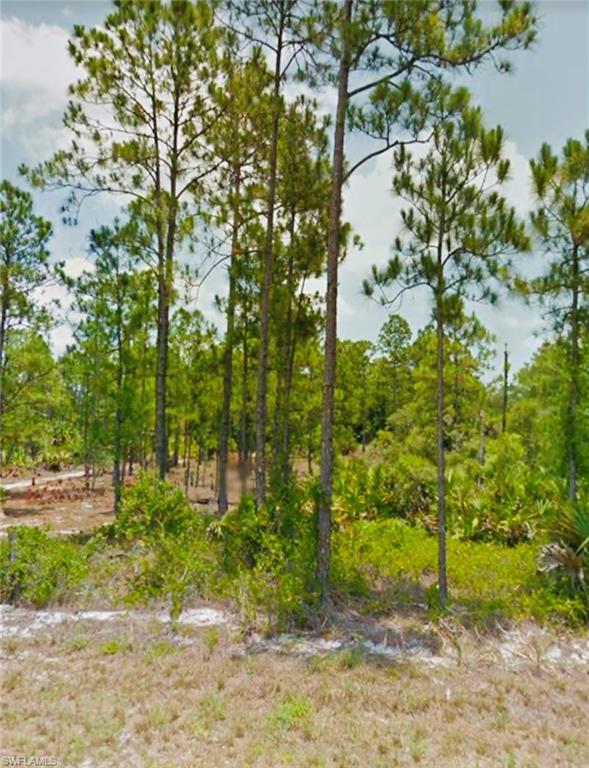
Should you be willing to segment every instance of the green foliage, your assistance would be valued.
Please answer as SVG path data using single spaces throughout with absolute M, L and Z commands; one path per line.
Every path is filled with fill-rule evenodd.
M 126 639 L 114 638 L 103 643 L 98 646 L 98 652 L 104 656 L 113 656 L 122 653 L 128 652 L 132 647 L 131 643 Z
M 25 527 L 8 528 L 8 537 L 0 542 L 0 600 L 4 602 L 19 601 L 29 602 L 38 607 L 44 606 L 50 603 L 59 604 L 69 598 L 81 585 L 88 572 L 88 549 L 63 538 L 51 537 L 46 529 Z
M 244 497 L 237 509 L 229 512 L 214 528 L 222 539 L 224 568 L 235 580 L 232 588 L 245 618 L 255 616 L 257 605 L 266 611 L 272 627 L 282 629 L 305 620 L 315 600 L 314 568 L 316 539 L 315 526 L 315 484 L 310 483 L 302 487 L 291 486 L 268 498 L 267 502 L 257 510 L 251 497 Z
M 342 522 L 361 518 L 370 519 L 393 515 L 413 519 L 420 514 L 427 514 L 430 510 L 430 506 L 435 499 L 436 469 L 428 460 L 416 455 L 402 454 L 393 464 L 378 463 L 370 464 L 359 459 L 343 460 L 337 466 L 334 481 L 334 496 L 333 509 L 335 521 Z
M 484 621 L 490 618 L 518 618 L 532 616 L 542 620 L 559 620 L 577 624 L 589 618 L 588 607 L 582 595 L 563 592 L 560 586 L 539 576 L 536 571 L 536 546 L 524 544 L 509 548 L 499 544 L 451 540 L 448 545 L 448 573 L 453 599 L 452 609 L 470 619 Z M 394 520 L 358 521 L 337 532 L 334 538 L 334 584 L 338 590 L 376 601 L 376 605 L 387 609 L 407 602 L 429 605 L 435 612 L 437 604 L 436 586 L 424 588 L 437 571 L 437 541 L 423 529 L 409 526 L 405 521 Z
M 114 525 L 114 532 L 117 537 L 131 540 L 156 541 L 170 537 L 187 538 L 205 530 L 207 521 L 197 515 L 180 488 L 170 483 L 160 480 L 150 473 L 142 473 L 134 484 L 126 491 L 119 515 Z
M 558 481 L 539 467 L 532 472 L 525 459 L 525 447 L 519 435 L 507 433 L 489 442 L 484 467 L 477 461 L 454 458 L 448 474 L 448 504 L 450 529 L 457 538 L 502 542 L 509 545 L 536 538 L 545 531 L 551 518 L 563 510 L 563 489 Z
M 269 716 L 270 725 L 274 728 L 280 730 L 289 730 L 298 725 L 312 714 L 313 709 L 311 704 L 306 698 L 293 696 L 288 696 L 284 702 L 276 707 Z
M 216 557 L 215 544 L 205 536 L 209 520 L 194 511 L 181 489 L 145 472 L 125 493 L 120 514 L 113 527 L 114 536 L 132 544 L 136 566 L 129 598 L 138 600 L 155 599 L 169 599 L 173 618 L 178 616 L 186 599 L 191 595 L 205 593 L 216 575 Z

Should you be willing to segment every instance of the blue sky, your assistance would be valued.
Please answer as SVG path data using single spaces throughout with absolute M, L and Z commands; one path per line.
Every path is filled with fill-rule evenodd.
M 508 136 L 507 150 L 512 162 L 512 179 L 505 191 L 522 215 L 526 215 L 532 203 L 528 174 L 528 159 L 536 153 L 544 140 L 558 149 L 569 136 L 580 137 L 589 126 L 589 0 L 540 0 L 536 5 L 540 21 L 539 38 L 534 50 L 513 54 L 514 74 L 501 76 L 489 66 L 468 81 L 475 101 L 483 107 L 488 124 L 502 123 Z M 17 168 L 21 162 L 32 164 L 51 155 L 55 148 L 67 140 L 60 123 L 68 86 L 76 74 L 66 52 L 68 34 L 73 23 L 96 24 L 104 18 L 110 4 L 93 0 L 69 2 L 54 0 L 4 0 L 1 7 L 0 95 L 2 111 L 1 176 L 18 181 Z M 388 312 L 361 296 L 361 283 L 373 263 L 385 263 L 399 225 L 399 205 L 390 192 L 392 174 L 390 157 L 384 156 L 364 167 L 345 191 L 345 214 L 363 240 L 364 248 L 349 255 L 341 270 L 339 332 L 343 338 L 375 338 Z M 515 368 L 526 362 L 540 342 L 538 335 L 544 326 L 540 313 L 506 297 L 498 307 L 474 306 L 481 320 L 496 335 L 498 351 L 508 342 Z M 117 202 L 103 198 L 86 207 L 76 229 L 60 224 L 58 211 L 63 194 L 35 194 L 39 212 L 54 222 L 55 232 L 51 247 L 55 258 L 66 259 L 73 273 L 85 266 L 86 235 L 91 227 L 110 221 L 117 211 Z M 214 295 L 225 290 L 225 274 L 219 271 L 201 291 L 197 300 L 201 309 L 222 329 L 222 319 L 213 308 Z M 427 295 L 416 293 L 405 298 L 401 311 L 416 329 L 429 319 L 430 309 Z M 62 349 L 71 336 L 63 325 L 54 334 L 55 348 Z M 522 257 L 520 267 L 525 272 L 538 269 L 538 255 Z M 350 141 L 350 152 L 363 150 L 357 139 Z

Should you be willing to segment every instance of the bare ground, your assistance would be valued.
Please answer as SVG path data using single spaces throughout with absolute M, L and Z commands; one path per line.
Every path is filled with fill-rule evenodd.
M 0 506 L 0 537 L 6 534 L 7 529 L 12 525 L 47 526 L 55 533 L 68 534 L 91 530 L 96 527 L 113 521 L 113 511 L 114 498 L 111 485 L 112 477 L 108 472 L 97 476 L 87 489 L 82 471 L 78 468 L 59 473 L 37 472 L 32 486 L 33 476 L 29 474 L 4 478 L 0 485 L 7 493 L 7 498 Z M 214 464 L 210 462 L 203 465 L 198 477 L 198 485 L 191 485 L 188 490 L 189 499 L 199 509 L 212 511 L 216 503 L 216 494 L 214 480 Z M 230 479 L 230 502 L 236 504 L 239 497 L 239 480 L 236 469 L 233 465 Z M 184 469 L 180 467 L 170 471 L 169 478 L 180 485 L 184 484 Z M 127 482 L 134 482 L 135 476 L 127 477 Z M 191 481 L 197 480 L 193 471 Z
M 560 635 L 529 625 L 483 638 L 449 625 L 421 626 L 397 619 L 359 631 L 354 617 L 346 616 L 326 635 L 286 636 L 270 639 L 240 634 L 232 616 L 219 607 L 206 606 L 187 613 L 175 624 L 159 613 L 95 614 L 62 614 L 54 621 L 39 619 L 41 612 L 4 608 L 2 612 L 2 739 L 0 756 L 52 755 L 65 766 L 259 766 L 265 768 L 305 766 L 381 768 L 422 765 L 443 768 L 490 768 L 520 766 L 543 768 L 586 767 L 589 763 L 589 644 L 586 637 Z

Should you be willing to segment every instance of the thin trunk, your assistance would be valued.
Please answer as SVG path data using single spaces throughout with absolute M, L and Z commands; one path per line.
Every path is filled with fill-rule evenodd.
M 292 210 L 290 215 L 289 230 L 289 247 L 286 284 L 286 295 L 287 301 L 286 314 L 283 323 L 278 319 L 284 334 L 282 346 L 282 359 L 276 354 L 280 361 L 277 372 L 276 400 L 274 417 L 273 438 L 272 485 L 275 490 L 288 483 L 289 475 L 289 459 L 287 443 L 289 413 L 288 408 L 289 369 L 291 362 L 291 351 L 293 347 L 293 303 L 292 299 L 294 290 L 294 235 L 296 223 L 296 211 Z
M 504 355 L 503 378 L 502 414 L 502 433 L 506 433 L 507 419 L 508 397 L 509 358 L 507 344 L 505 344 Z
M 89 396 L 89 374 L 85 371 L 85 384 L 84 409 L 83 432 L 84 458 L 84 488 L 87 493 L 90 489 L 90 458 L 89 435 L 90 409 Z
M 141 350 L 141 433 L 140 437 L 141 445 L 140 449 L 141 453 L 140 459 L 140 463 L 143 470 L 147 470 L 148 457 L 147 434 L 148 436 L 146 410 L 147 369 L 146 361 L 147 357 L 147 348 L 149 316 L 146 311 L 146 320 L 143 335 Z
M 4 425 L 4 387 L 5 365 L 5 355 L 6 333 L 8 313 L 8 278 L 6 274 L 2 287 L 2 300 L 0 314 L 0 477 L 2 477 L 4 466 L 4 435 L 3 431 Z M 8 264 L 6 270 L 8 273 Z
M 123 414 L 122 401 L 123 379 L 123 351 L 122 328 L 122 302 L 120 294 L 120 276 L 117 269 L 115 277 L 117 282 L 116 341 L 117 345 L 116 350 L 117 357 L 116 368 L 116 394 L 115 429 L 113 450 L 114 456 L 113 477 L 114 499 L 114 515 L 118 515 L 120 510 L 122 491 L 122 474 L 121 470 L 122 452 L 122 434 Z
M 229 291 L 227 307 L 227 326 L 225 339 L 224 362 L 223 397 L 219 446 L 219 475 L 218 514 L 220 518 L 228 511 L 227 474 L 229 451 L 229 443 L 231 431 L 231 412 L 234 334 L 237 285 L 236 272 L 238 254 L 239 234 L 240 176 L 239 170 L 236 175 L 234 192 L 235 196 L 233 212 L 231 258 L 229 269 Z
M 115 414 L 115 428 L 114 451 L 113 481 L 114 497 L 114 515 L 119 515 L 122 493 L 122 484 L 121 447 L 122 410 L 118 402 Z M 117 389 L 120 383 L 117 380 Z
M 577 414 L 579 383 L 580 354 L 579 345 L 579 287 L 580 279 L 579 256 L 579 246 L 575 244 L 573 248 L 572 267 L 572 295 L 571 318 L 571 370 L 569 388 L 568 415 L 568 499 L 575 504 L 577 500 L 577 472 L 578 468 L 577 443 Z
M 486 444 L 485 421 L 485 414 L 482 408 L 479 413 L 479 442 L 478 461 L 481 466 L 485 466 L 486 454 Z
M 240 475 L 242 495 L 247 494 L 247 484 L 249 468 L 248 430 L 249 390 L 248 386 L 249 366 L 248 337 L 248 316 L 247 297 L 244 303 L 244 323 L 243 338 L 242 393 L 241 429 L 240 442 Z
M 168 272 L 167 261 L 164 257 L 160 257 L 158 272 L 158 299 L 156 355 L 156 402 L 155 425 L 155 442 L 154 446 L 155 452 L 156 470 L 160 478 L 164 480 L 167 469 L 166 401 L 168 356 L 169 318 L 169 284 L 167 276 Z
M 180 421 L 178 417 L 175 424 L 174 433 L 174 437 L 173 460 L 173 466 L 176 467 L 179 465 L 180 441 L 181 432 Z
M 438 561 L 439 595 L 441 605 L 446 607 L 448 596 L 446 558 L 446 506 L 444 424 L 445 389 L 444 374 L 444 334 L 443 299 L 440 286 L 441 286 L 441 275 L 438 279 L 438 289 L 436 299 L 437 358 L 437 438 L 436 442 L 437 452 L 438 498 Z
M 334 456 L 333 451 L 334 401 L 336 368 L 338 266 L 340 249 L 342 194 L 344 175 L 344 147 L 347 98 L 351 53 L 348 27 L 352 16 L 352 0 L 343 0 L 340 38 L 342 47 L 338 80 L 338 96 L 334 137 L 333 160 L 330 202 L 327 267 L 325 360 L 324 369 L 321 447 L 321 493 L 318 509 L 318 534 L 317 575 L 322 601 L 328 600 L 331 551 L 331 506 Z
M 176 87 L 174 98 L 173 127 L 172 143 L 169 160 L 170 188 L 167 203 L 167 212 L 165 249 L 162 249 L 161 237 L 159 244 L 158 295 L 158 318 L 156 380 L 156 408 L 155 447 L 157 471 L 161 480 L 165 478 L 168 466 L 168 448 L 166 419 L 169 333 L 169 322 L 170 302 L 173 279 L 174 249 L 176 236 L 177 212 L 178 143 L 179 133 L 179 95 Z
M 186 425 L 185 430 L 185 474 L 184 481 L 185 493 L 188 494 L 190 483 L 191 461 L 191 434 L 188 428 L 188 425 Z
M 259 506 L 264 503 L 266 491 L 266 473 L 265 450 L 267 410 L 268 361 L 269 353 L 270 305 L 273 263 L 273 239 L 275 206 L 277 179 L 279 124 L 280 120 L 280 96 L 282 73 L 282 52 L 284 25 L 284 17 L 281 13 L 278 22 L 273 94 L 273 106 L 270 153 L 267 210 L 267 223 L 264 250 L 264 259 L 260 306 L 260 339 L 258 365 L 258 379 L 256 413 L 256 441 L 255 490 L 256 502 Z

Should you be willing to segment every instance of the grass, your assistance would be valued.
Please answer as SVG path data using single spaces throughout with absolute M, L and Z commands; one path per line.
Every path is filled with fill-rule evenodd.
M 449 538 L 447 551 L 448 575 L 453 610 L 468 622 L 485 623 L 490 619 L 533 619 L 581 626 L 587 619 L 587 603 L 580 593 L 576 595 L 555 589 L 555 584 L 537 573 L 536 562 L 538 544 L 525 542 L 514 547 L 488 542 L 461 541 Z M 358 522 L 338 532 L 334 544 L 334 574 L 342 594 L 354 594 L 367 600 L 366 610 L 391 610 L 406 604 L 426 604 L 435 616 L 437 609 L 437 591 L 435 586 L 437 567 L 437 542 L 435 537 L 418 527 L 411 527 L 396 518 L 372 522 Z
M 190 644 L 157 636 L 145 625 L 133 628 L 133 644 L 122 653 L 103 654 L 106 644 L 119 640 L 112 627 L 97 625 L 78 652 L 80 629 L 63 624 L 38 637 L 12 639 L 9 653 L 3 656 L 2 755 L 55 755 L 63 766 L 91 765 L 200 766 L 279 768 L 290 766 L 324 766 L 328 768 L 384 768 L 434 765 L 438 768 L 578 768 L 589 765 L 586 725 L 589 717 L 589 691 L 583 669 L 529 664 L 511 670 L 475 654 L 455 669 L 431 669 L 408 663 L 385 664 L 358 653 L 353 659 L 327 657 L 323 662 L 273 654 L 237 655 L 235 641 L 226 631 L 220 631 L 212 654 L 206 630 L 193 633 Z

